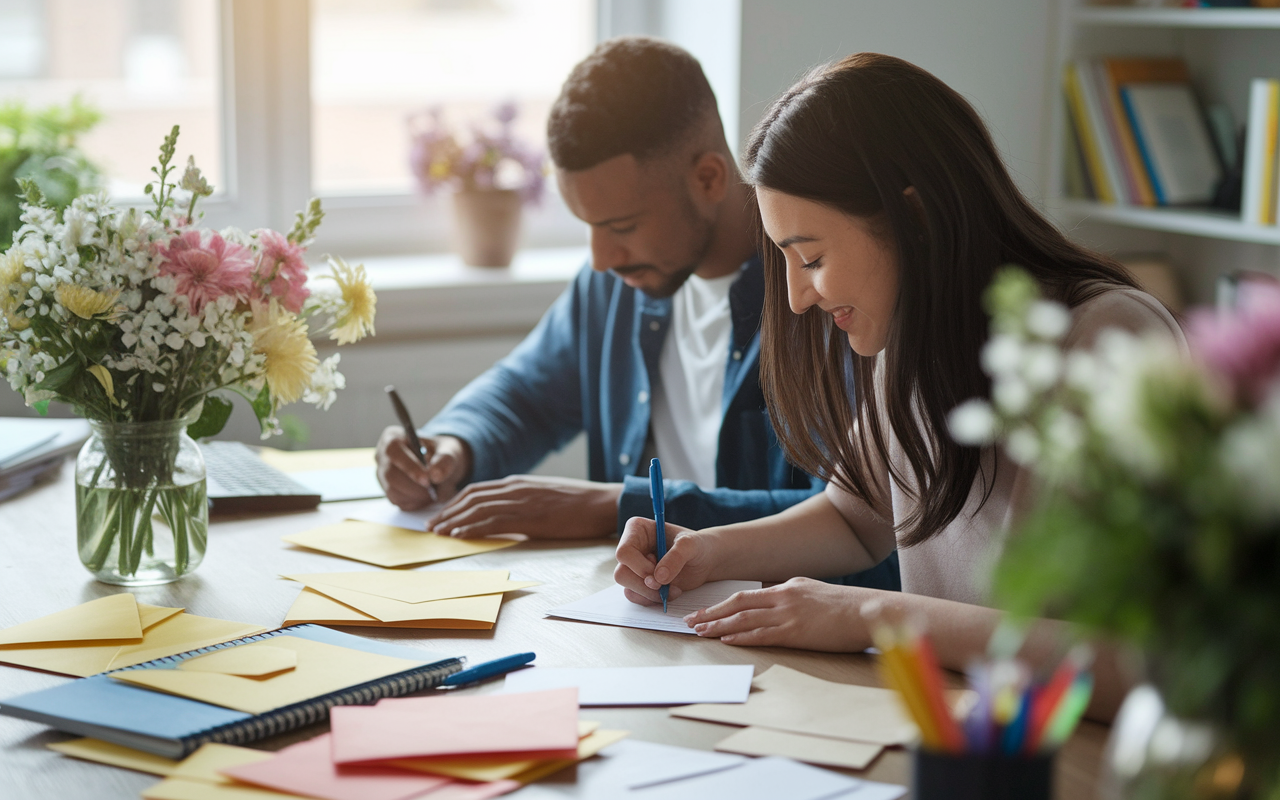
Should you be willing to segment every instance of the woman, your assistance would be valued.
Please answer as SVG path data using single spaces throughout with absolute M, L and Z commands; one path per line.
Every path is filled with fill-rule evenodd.
M 924 619 L 943 665 L 958 668 L 983 651 L 1002 614 L 986 605 L 991 572 L 1010 522 L 1027 503 L 1031 478 L 997 450 L 960 446 L 947 435 L 946 414 L 966 399 L 990 393 L 978 359 L 990 324 L 980 301 L 998 266 L 1011 262 L 1024 266 L 1048 295 L 1073 310 L 1068 346 L 1085 346 L 1105 327 L 1163 331 L 1182 342 L 1178 325 L 1160 303 L 1138 290 L 1120 265 L 1071 243 L 1027 202 L 1010 179 L 979 116 L 959 94 L 914 65 L 884 55 L 856 54 L 810 75 L 777 100 L 753 133 L 745 156 L 747 178 L 756 188 L 763 225 L 767 285 L 762 344 L 762 379 L 781 444 L 794 464 L 829 481 L 826 492 L 771 518 L 699 531 L 675 529 L 668 555 L 655 566 L 653 522 L 633 518 L 620 541 L 615 577 L 634 602 L 657 602 L 659 585 L 670 583 L 672 594 L 721 578 L 786 582 L 772 588 L 742 593 L 687 618 L 698 634 L 741 645 L 780 645 L 830 651 L 860 651 L 871 643 L 862 607 L 874 598 L 889 612 Z M 827 584 L 800 576 L 825 577 L 866 569 L 887 556 L 897 545 L 904 589 L 901 594 Z M 1022 652 L 1032 663 L 1048 663 L 1056 656 L 1063 632 L 1057 622 L 1036 625 Z M 1096 713 L 1115 707 L 1122 687 L 1107 664 L 1099 663 Z

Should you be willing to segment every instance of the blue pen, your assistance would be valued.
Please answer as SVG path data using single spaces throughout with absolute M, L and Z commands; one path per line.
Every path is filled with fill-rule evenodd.
M 656 526 L 656 555 L 659 562 L 666 555 L 665 518 L 665 494 L 661 468 L 659 459 L 655 457 L 651 460 L 650 469 L 651 496 Z M 660 596 L 663 602 L 663 612 L 667 613 L 669 587 L 663 584 L 660 589 Z
M 449 676 L 442 682 L 442 686 L 456 687 L 477 682 L 509 672 L 532 662 L 536 657 L 533 652 L 526 652 L 489 661 L 463 670 Z

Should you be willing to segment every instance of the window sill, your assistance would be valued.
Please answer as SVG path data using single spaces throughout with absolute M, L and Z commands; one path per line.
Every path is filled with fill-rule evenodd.
M 377 334 L 370 343 L 528 333 L 589 257 L 585 247 L 531 248 L 519 251 L 509 268 L 467 267 L 456 254 L 358 257 L 345 259 L 352 264 L 364 263 L 378 297 Z

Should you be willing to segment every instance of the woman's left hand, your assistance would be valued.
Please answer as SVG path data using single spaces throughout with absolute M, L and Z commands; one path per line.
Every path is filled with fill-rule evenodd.
M 860 652 L 871 645 L 869 628 L 861 613 L 861 604 L 878 594 L 876 590 L 838 585 L 802 577 L 768 588 L 738 592 L 723 602 L 691 614 L 684 618 L 700 637 L 719 637 L 725 644 L 759 646 L 781 646 L 831 652 Z

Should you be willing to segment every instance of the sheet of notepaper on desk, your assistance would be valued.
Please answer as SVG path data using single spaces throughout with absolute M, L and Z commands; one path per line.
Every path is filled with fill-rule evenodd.
M 540 585 L 535 581 L 511 581 L 506 570 L 480 571 L 423 571 L 299 574 L 283 576 L 303 584 L 304 588 L 286 616 L 285 625 L 306 622 L 400 628 L 490 630 L 496 622 L 505 593 Z
M 125 592 L 101 598 L 0 631 L 0 663 L 84 677 L 264 631 L 260 626 L 186 614 L 179 608 L 160 607 L 137 603 L 133 594 Z
M 441 536 L 429 532 L 355 520 L 345 521 L 282 537 L 284 541 L 297 546 L 353 560 L 389 568 L 411 566 L 486 552 L 513 546 L 519 542 L 511 539 L 491 538 L 467 540 Z
M 633 603 L 626 598 L 620 585 L 615 584 L 585 598 L 546 611 L 546 616 L 579 621 L 696 635 L 692 628 L 682 619 L 685 615 L 721 602 L 739 591 L 762 588 L 760 581 L 714 581 L 682 594 L 670 602 L 667 613 L 663 613 L 661 605 L 647 606 Z
M 654 667 L 554 668 L 539 666 L 507 674 L 503 691 L 517 692 L 569 687 L 578 688 L 580 706 L 669 706 L 699 703 L 744 703 L 750 691 L 754 669 L 753 665 L 683 665 Z

